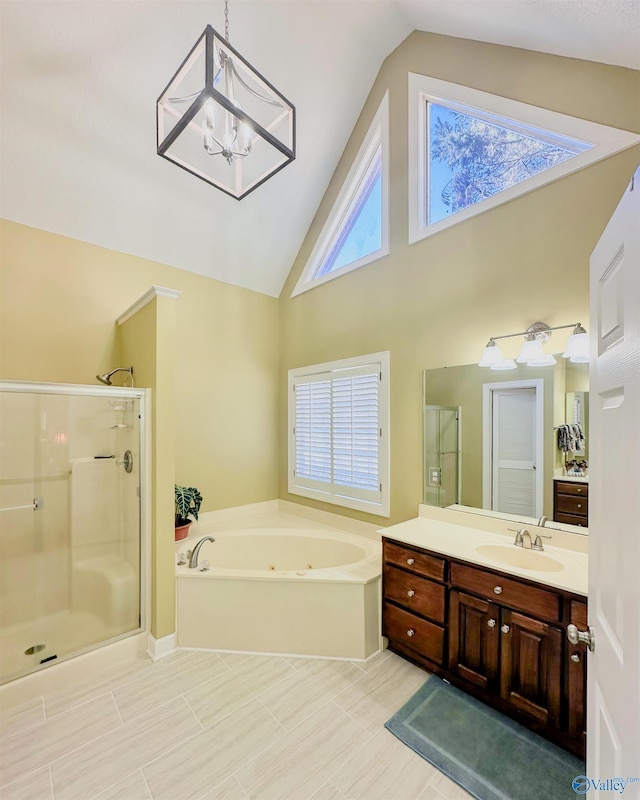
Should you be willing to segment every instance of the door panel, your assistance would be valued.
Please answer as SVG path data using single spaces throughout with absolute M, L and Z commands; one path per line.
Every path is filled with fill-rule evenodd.
M 559 726 L 561 697 L 562 673 L 561 655 L 562 651 L 562 632 L 558 629 L 539 621 L 511 611 L 503 610 L 501 620 L 501 697 L 518 710 L 550 726 Z
M 595 632 L 595 651 L 588 654 L 588 730 L 587 772 L 591 777 L 603 779 L 619 776 L 637 776 L 640 757 L 640 593 L 638 589 L 638 565 L 640 561 L 640 538 L 637 533 L 640 516 L 640 367 L 640 168 L 596 245 L 590 261 L 591 343 L 590 387 L 591 391 L 590 494 L 589 622 Z
M 480 688 L 489 689 L 497 682 L 498 668 L 499 624 L 499 608 L 488 602 L 453 590 L 451 594 L 450 609 L 450 650 L 449 667 L 461 677 Z

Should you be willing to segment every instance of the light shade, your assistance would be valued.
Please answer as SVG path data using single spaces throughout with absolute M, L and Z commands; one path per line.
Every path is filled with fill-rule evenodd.
M 516 360 L 519 363 L 524 363 L 528 364 L 533 361 L 542 359 L 545 355 L 540 341 L 532 335 L 526 337 L 519 355 Z
M 553 355 L 542 352 L 540 357 L 533 359 L 528 362 L 528 366 L 535 367 L 539 367 L 552 366 L 558 363 Z
M 568 358 L 575 363 L 589 363 L 589 336 L 581 327 L 579 332 L 575 332 L 570 335 L 565 352 L 563 354 L 563 358 Z M 574 330 L 578 331 L 578 327 Z
M 224 39 L 208 25 L 157 101 L 157 150 L 158 154 L 236 198 L 241 199 L 295 158 L 295 107 L 279 92 Z
M 500 371 L 511 370 L 517 369 L 517 365 L 513 359 L 502 359 L 501 361 L 494 364 L 491 367 L 492 370 Z
M 484 350 L 478 365 L 482 367 L 492 367 L 496 364 L 504 361 L 503 353 L 492 338 L 488 343 Z

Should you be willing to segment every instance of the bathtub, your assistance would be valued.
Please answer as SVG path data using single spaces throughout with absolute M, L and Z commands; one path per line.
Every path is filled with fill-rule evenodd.
M 179 544 L 178 553 L 186 553 L 204 536 L 213 535 L 216 543 L 204 542 L 199 555 L 199 569 L 176 566 L 177 600 L 177 646 L 229 651 L 354 659 L 366 659 L 380 648 L 380 601 L 381 545 L 379 539 L 281 515 L 269 517 L 269 526 L 261 528 L 258 521 L 238 527 L 199 525 L 194 534 Z M 201 572 L 204 562 L 209 562 L 210 569 Z

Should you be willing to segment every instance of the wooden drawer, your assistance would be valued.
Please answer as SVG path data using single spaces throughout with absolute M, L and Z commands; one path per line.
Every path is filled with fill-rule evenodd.
M 562 481 L 556 481 L 555 484 L 557 494 L 574 495 L 586 497 L 588 496 L 589 484 L 587 483 L 568 482 Z
M 397 566 L 421 576 L 441 581 L 444 581 L 445 567 L 445 560 L 428 555 L 396 543 L 391 542 L 384 539 L 384 562 Z
M 438 622 L 445 622 L 445 586 L 388 565 L 384 565 L 384 590 L 385 598 L 399 604 L 416 613 L 430 618 Z
M 391 640 L 401 642 L 404 646 L 412 648 L 435 664 L 442 665 L 444 654 L 444 628 L 423 619 L 409 612 L 385 602 L 383 609 L 383 634 Z
M 519 609 L 551 621 L 559 621 L 561 617 L 561 597 L 554 592 L 543 589 L 511 579 L 458 563 L 451 562 L 451 583 L 497 603 Z
M 570 514 L 578 516 L 588 516 L 588 499 L 589 498 L 577 495 L 568 495 L 558 494 L 556 498 L 556 512 Z
M 582 527 L 588 527 L 588 520 L 587 516 L 578 516 L 567 514 L 557 512 L 554 516 L 554 521 L 562 523 L 570 524 Z

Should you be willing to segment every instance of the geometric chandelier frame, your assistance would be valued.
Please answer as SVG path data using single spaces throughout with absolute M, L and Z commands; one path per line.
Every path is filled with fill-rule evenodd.
M 237 199 L 243 198 L 295 159 L 296 141 L 295 107 L 228 42 L 228 34 L 225 39 L 208 24 L 204 31 L 158 98 L 156 105 L 157 151 L 159 155 Z

